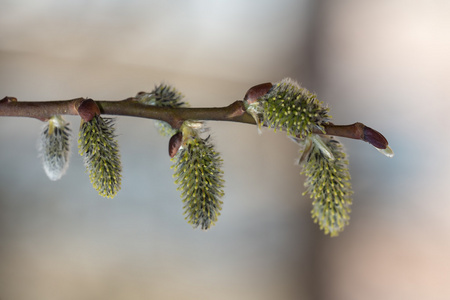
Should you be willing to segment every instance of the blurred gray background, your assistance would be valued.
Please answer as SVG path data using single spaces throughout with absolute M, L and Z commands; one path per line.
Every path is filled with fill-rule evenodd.
M 348 150 L 354 191 L 351 225 L 337 238 L 326 237 L 310 219 L 311 199 L 302 195 L 304 179 L 295 163 L 299 149 L 282 134 L 266 131 L 259 137 L 255 126 L 233 123 L 209 122 L 213 138 L 224 162 L 226 184 L 223 211 L 217 224 L 209 231 L 194 230 L 183 220 L 181 199 L 173 181 L 167 149 L 168 139 L 157 135 L 151 120 L 126 117 L 116 118 L 123 165 L 122 189 L 114 199 L 101 198 L 92 187 L 76 148 L 79 118 L 70 116 L 73 137 L 71 165 L 66 175 L 55 183 L 46 178 L 35 145 L 43 123 L 33 119 L 0 117 L 0 300 L 59 299 L 446 299 L 450 297 L 449 138 L 446 120 L 450 106 L 450 2 L 445 0 L 333 1 L 229 1 L 108 1 L 4 0 L 0 2 L 0 97 L 13 96 L 25 102 L 90 97 L 97 100 L 121 100 L 162 82 L 174 84 L 193 106 L 224 106 L 243 97 L 249 86 L 292 76 L 330 105 L 335 124 L 348 124 L 359 121 L 384 133 L 396 154 L 392 159 L 384 157 L 367 143 L 341 139 Z

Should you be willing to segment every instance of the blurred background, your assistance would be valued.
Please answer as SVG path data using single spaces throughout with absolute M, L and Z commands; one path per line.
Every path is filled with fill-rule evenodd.
M 267 1 L 158 1 L 120 0 L 58 1 L 4 0 L 0 2 L 0 98 L 11 95 L 25 102 L 90 97 L 97 100 L 121 100 L 162 82 L 176 86 L 193 106 L 225 106 L 243 97 L 248 88 L 261 82 L 276 82 L 289 75 L 329 104 L 335 124 L 349 124 L 359 121 L 384 133 L 396 154 L 392 159 L 383 156 L 365 142 L 341 139 L 348 151 L 354 192 L 351 224 L 336 239 L 324 235 L 310 217 L 311 199 L 302 195 L 304 179 L 294 161 L 299 156 L 297 147 L 282 134 L 265 130 L 261 137 L 254 126 L 234 123 L 210 122 L 212 136 L 224 162 L 226 185 L 222 216 L 210 231 L 193 230 L 184 220 L 181 199 L 173 181 L 167 149 L 168 138 L 159 137 L 151 120 L 126 117 L 116 118 L 123 166 L 122 189 L 114 199 L 101 198 L 92 187 L 77 150 L 78 117 L 68 117 L 73 137 L 70 169 L 60 181 L 52 182 L 45 175 L 35 146 L 43 123 L 33 119 L 0 117 L 0 300 L 50 299 L 355 299 L 450 299 L 450 258 L 449 139 L 446 120 L 450 105 L 450 2 L 443 0 L 325 1 L 289 0 Z

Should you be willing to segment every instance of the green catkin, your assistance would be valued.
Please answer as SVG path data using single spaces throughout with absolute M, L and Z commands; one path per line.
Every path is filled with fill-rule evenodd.
M 285 131 L 290 136 L 304 138 L 310 134 L 315 129 L 323 130 L 323 124 L 329 121 L 331 117 L 328 113 L 330 109 L 317 99 L 317 96 L 301 86 L 290 78 L 286 78 L 275 84 L 271 90 L 256 101 L 247 107 L 247 111 L 257 119 L 262 118 L 263 124 L 275 131 L 281 130 Z
M 352 192 L 348 163 L 345 152 L 341 144 L 336 140 L 329 136 L 319 136 L 317 135 L 313 138 L 308 136 L 302 143 L 307 146 L 303 150 L 308 152 L 303 154 L 300 163 L 302 167 L 302 172 L 306 177 L 305 185 L 306 191 L 313 199 L 313 208 L 311 212 L 314 222 L 319 224 L 320 229 L 331 236 L 336 236 L 349 224 L 352 200 L 351 196 Z M 314 139 L 321 139 L 321 143 L 314 142 Z M 325 153 L 329 151 L 332 155 Z M 327 147 L 326 151 L 323 147 Z
M 312 215 L 314 222 L 319 223 L 320 228 L 327 234 L 334 236 L 338 235 L 349 222 L 350 206 L 352 202 L 351 196 L 352 192 L 346 155 L 340 143 L 332 137 L 314 134 L 313 132 L 319 130 L 325 133 L 324 126 L 331 118 L 328 107 L 318 100 L 316 95 L 303 88 L 290 78 L 286 78 L 271 87 L 267 92 L 255 100 L 251 98 L 244 101 L 247 112 L 252 115 L 258 125 L 264 125 L 276 131 L 285 131 L 289 137 L 302 146 L 303 152 L 300 162 L 303 168 L 302 173 L 306 175 L 306 191 L 313 199 Z M 255 86 L 260 88 L 264 90 L 264 86 Z M 258 93 L 257 89 L 252 93 Z
M 135 97 L 138 101 L 146 105 L 161 107 L 166 107 L 175 108 L 184 106 L 188 106 L 188 102 L 183 102 L 182 100 L 184 96 L 173 87 L 169 85 L 164 84 L 160 84 L 153 89 L 150 93 L 140 93 Z M 155 120 L 154 123 L 159 133 L 163 136 L 172 136 L 178 131 L 171 127 L 168 123 L 163 121 Z
M 50 180 L 59 180 L 65 173 L 68 168 L 70 152 L 70 130 L 67 123 L 60 115 L 51 117 L 47 123 L 43 128 L 38 146 L 44 169 Z
M 194 130 L 193 134 L 172 160 L 175 163 L 172 167 L 174 170 L 175 183 L 178 185 L 184 205 L 184 213 L 188 222 L 195 228 L 199 227 L 203 230 L 207 230 L 216 222 L 221 210 L 223 202 L 219 199 L 224 196 L 223 187 L 223 183 L 222 160 L 219 155 L 214 149 L 208 138 L 203 140 Z
M 121 183 L 121 165 L 118 144 L 115 139 L 114 128 L 114 120 L 110 118 L 103 118 L 97 115 L 91 121 L 87 122 L 82 120 L 79 133 L 79 152 L 83 157 L 86 168 L 89 173 L 90 181 L 101 196 L 109 198 L 113 198 L 120 189 Z

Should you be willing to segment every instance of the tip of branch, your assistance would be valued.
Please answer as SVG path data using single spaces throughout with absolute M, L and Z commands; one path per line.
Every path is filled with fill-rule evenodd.
M 363 135 L 364 140 L 368 142 L 378 149 L 384 149 L 388 146 L 388 142 L 387 140 L 382 134 L 375 130 L 369 127 L 365 126 L 363 129 Z
M 374 146 L 377 150 L 388 157 L 393 157 L 394 155 L 392 148 L 390 148 L 387 140 L 382 134 L 375 130 L 369 127 L 365 126 L 364 125 L 363 132 L 363 140 L 369 143 Z

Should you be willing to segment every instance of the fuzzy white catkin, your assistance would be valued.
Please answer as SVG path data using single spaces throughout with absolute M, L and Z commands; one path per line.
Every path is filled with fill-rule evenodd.
M 70 130 L 68 127 L 68 123 L 60 116 L 52 116 L 47 123 L 42 129 L 38 145 L 39 152 L 42 162 L 44 170 L 50 180 L 55 181 L 60 179 L 64 175 L 68 168 L 70 153 Z

